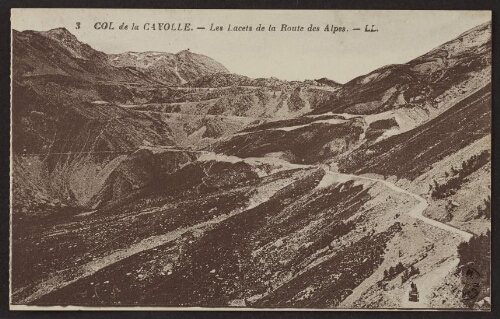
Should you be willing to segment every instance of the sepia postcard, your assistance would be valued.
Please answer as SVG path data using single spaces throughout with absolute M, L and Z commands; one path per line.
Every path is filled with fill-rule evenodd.
M 492 32 L 490 11 L 218 10 L 101 9 L 11 9 L 11 197 L 10 310 L 430 310 L 491 310 L 491 192 Z

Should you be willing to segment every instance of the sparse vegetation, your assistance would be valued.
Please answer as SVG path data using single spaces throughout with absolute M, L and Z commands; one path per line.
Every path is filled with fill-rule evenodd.
M 489 229 L 486 232 L 480 235 L 473 236 L 469 242 L 465 242 L 461 243 L 458 247 L 458 253 L 460 260 L 459 265 L 465 265 L 469 263 L 473 263 L 476 270 L 481 274 L 489 274 L 491 261 L 491 233 Z
M 474 303 L 485 297 L 490 297 L 491 293 L 490 292 L 491 261 L 491 233 L 489 229 L 486 232 L 480 235 L 476 235 L 471 238 L 469 242 L 461 243 L 458 247 L 458 254 L 460 259 L 459 268 L 465 267 L 466 272 L 461 274 L 468 277 L 468 273 L 471 271 L 477 275 L 474 281 L 477 285 L 476 289 L 479 293 L 471 300 L 464 300 L 464 303 L 469 307 L 474 307 Z M 462 277 L 462 282 L 466 282 L 471 279 Z
M 416 275 L 420 274 L 420 272 L 419 268 L 418 268 L 413 265 L 411 265 L 409 269 L 405 269 L 401 278 L 402 279 L 402 283 L 404 283 L 413 276 Z
M 461 186 L 466 178 L 474 172 L 486 164 L 490 161 L 490 150 L 486 150 L 478 154 L 474 155 L 470 158 L 462 163 L 462 164 L 459 170 L 452 168 L 452 177 L 442 184 L 440 184 L 434 180 L 434 185 L 430 185 L 432 190 L 431 195 L 434 199 L 442 199 L 454 195 Z
M 383 253 L 387 243 L 396 233 L 401 231 L 401 224 L 395 223 L 385 231 L 371 236 L 366 236 L 324 262 L 291 280 L 284 285 L 280 287 L 271 294 L 257 302 L 254 306 L 263 307 L 267 307 L 271 306 L 280 307 L 288 307 L 293 306 L 306 308 L 319 306 L 324 307 L 337 305 L 350 294 L 355 287 L 365 279 L 371 275 L 375 269 L 379 267 L 383 260 Z M 317 287 L 314 292 L 306 298 L 300 299 L 296 298 L 298 292 L 302 291 L 310 286 Z
M 385 270 L 384 271 L 384 280 L 391 280 L 395 278 L 398 274 L 399 274 L 406 270 L 405 269 L 404 265 L 400 262 L 399 262 L 394 266 L 392 266 Z
M 491 219 L 491 198 L 489 195 L 484 201 L 484 205 L 479 205 L 477 208 L 477 218 L 481 218 L 483 217 L 487 219 Z

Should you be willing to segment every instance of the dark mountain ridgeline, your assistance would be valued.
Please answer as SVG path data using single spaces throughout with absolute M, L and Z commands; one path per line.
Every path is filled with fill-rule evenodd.
M 343 85 L 331 98 L 315 109 L 313 113 L 317 114 L 332 111 L 336 113 L 373 114 L 396 108 L 405 107 L 409 108 L 429 106 L 433 107 L 441 101 L 443 93 L 475 76 L 483 70 L 489 70 L 491 63 L 491 23 L 485 23 L 466 32 L 458 37 L 419 57 L 405 64 L 384 66 L 367 74 L 356 78 Z M 466 88 L 460 88 L 463 93 L 469 93 Z M 491 79 L 485 79 L 486 83 Z
M 288 131 L 282 130 L 269 130 L 250 132 L 247 134 L 236 136 L 229 140 L 216 145 L 214 149 L 218 152 L 241 157 L 255 157 L 264 156 L 271 153 L 284 158 L 293 163 L 308 164 L 316 164 L 328 161 L 344 152 L 348 151 L 358 140 L 363 131 L 361 127 L 351 122 L 335 125 L 315 123 Z
M 413 179 L 428 170 L 435 163 L 447 156 L 456 152 L 477 140 L 489 134 L 491 130 L 491 84 L 487 86 L 458 103 L 454 107 L 419 127 L 407 132 L 393 136 L 373 145 L 362 146 L 346 156 L 339 161 L 339 166 L 342 171 L 360 173 L 376 173 L 386 176 L 395 175 L 399 178 Z

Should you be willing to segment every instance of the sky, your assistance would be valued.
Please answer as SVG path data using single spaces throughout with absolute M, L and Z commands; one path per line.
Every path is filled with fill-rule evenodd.
M 44 31 L 64 26 L 79 39 L 96 49 L 108 53 L 158 51 L 175 53 L 188 48 L 192 52 L 206 55 L 223 64 L 231 72 L 255 78 L 262 77 L 275 77 L 287 80 L 317 79 L 324 77 L 343 83 L 388 64 L 405 63 L 458 36 L 471 28 L 491 20 L 491 11 L 362 11 L 340 10 L 229 10 L 100 9 L 11 9 L 12 28 L 19 31 L 30 30 Z M 192 31 L 151 30 L 153 23 L 157 28 L 159 23 L 181 24 L 190 23 Z M 99 22 L 113 22 L 114 30 L 97 30 L 94 25 Z M 283 23 L 290 27 L 303 26 L 305 31 L 281 31 Z M 252 31 L 228 31 L 229 26 L 252 27 Z M 325 31 L 326 25 L 345 29 L 344 33 Z M 223 27 L 223 31 L 210 31 L 211 25 Z M 129 30 L 118 30 L 121 23 L 129 24 Z M 365 32 L 366 25 L 375 29 L 379 32 Z M 310 25 L 318 27 L 319 31 L 306 31 Z M 265 31 L 255 31 L 259 24 L 265 27 Z M 139 26 L 139 30 L 130 30 L 132 23 Z M 275 26 L 277 31 L 268 31 L 269 24 Z M 143 28 L 148 22 L 150 31 Z

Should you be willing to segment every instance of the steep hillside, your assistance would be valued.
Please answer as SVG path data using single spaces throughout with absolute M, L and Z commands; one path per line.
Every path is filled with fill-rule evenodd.
M 320 307 L 338 304 L 344 296 L 343 291 L 324 299 L 333 284 L 351 290 L 383 262 L 385 246 L 404 228 L 396 213 L 409 204 L 401 199 L 404 195 L 393 192 L 375 182 L 361 179 L 351 180 L 341 175 L 326 176 L 322 169 L 260 159 L 250 160 L 207 154 L 165 176 L 161 182 L 136 191 L 135 195 L 127 200 L 76 215 L 68 216 L 55 228 L 50 220 L 22 224 L 25 235 L 14 243 L 18 251 L 13 262 L 17 265 L 30 265 L 40 250 L 48 251 L 50 263 L 41 263 L 28 276 L 16 276 L 14 287 L 15 301 L 38 305 L 69 304 L 118 305 L 111 297 L 111 287 L 121 304 L 225 306 L 262 306 L 281 307 L 297 301 L 304 307 Z M 319 279 L 309 283 L 315 287 L 313 292 L 302 280 L 311 276 Z M 355 268 L 360 275 L 356 281 L 345 280 Z M 99 298 L 92 297 L 93 286 L 97 286 Z M 25 244 L 32 241 L 41 243 L 31 247 Z M 390 213 L 386 212 L 388 207 L 399 207 Z M 138 292 L 145 298 L 140 301 L 136 298 Z M 288 296 L 279 298 L 285 290 Z
M 487 23 L 474 28 L 431 51 L 405 64 L 386 66 L 346 83 L 311 105 L 312 111 L 297 119 L 256 124 L 251 131 L 245 130 L 229 141 L 223 141 L 220 150 L 232 154 L 263 154 L 259 149 L 265 148 L 265 153 L 282 152 L 288 143 L 288 138 L 296 128 L 314 136 L 315 125 L 310 123 L 325 123 L 329 117 L 354 122 L 362 131 L 349 139 L 349 148 L 342 144 L 330 144 L 328 152 L 323 149 L 309 153 L 327 163 L 333 162 L 345 171 L 360 173 L 375 173 L 387 176 L 393 175 L 411 180 L 423 173 L 436 162 L 488 134 L 490 130 L 491 52 L 491 25 Z M 314 146 L 322 140 L 315 137 L 308 141 Z M 410 162 L 404 161 L 410 155 L 419 161 Z M 270 142 L 259 145 L 262 140 Z
M 269 156 L 282 158 L 292 163 L 298 163 L 317 164 L 331 161 L 335 157 L 354 148 L 363 133 L 362 125 L 356 120 L 341 120 L 332 118 L 323 120 L 312 121 L 308 123 L 274 128 L 270 123 L 259 126 L 237 135 L 226 141 L 221 142 L 215 146 L 215 150 L 221 153 L 243 157 L 250 157 Z
M 418 122 L 424 121 L 438 113 L 442 112 L 452 106 L 455 102 L 487 84 L 491 79 L 491 24 L 487 23 L 469 30 L 456 38 L 405 64 L 385 66 L 370 73 L 356 78 L 345 84 L 335 95 L 312 112 L 316 114 L 331 111 L 335 113 L 371 114 L 396 109 L 423 109 L 427 111 L 427 119 L 422 119 Z
M 13 74 L 16 79 L 37 77 L 68 78 L 68 81 L 78 79 L 95 82 L 108 81 L 117 83 L 126 82 L 151 83 L 155 81 L 147 78 L 139 72 L 120 68 L 116 68 L 110 65 L 106 54 L 95 50 L 86 44 L 78 41 L 76 37 L 63 27 L 44 32 L 30 31 L 19 32 L 13 29 Z
M 471 95 L 440 115 L 426 123 L 410 131 L 390 137 L 373 145 L 364 145 L 348 155 L 338 163 L 342 171 L 361 173 L 371 172 L 386 176 L 395 175 L 399 178 L 405 178 L 411 180 L 429 170 L 433 164 L 448 155 L 458 151 L 491 132 L 491 85 L 488 85 Z
M 120 156 L 134 151 L 143 144 L 173 145 L 169 128 L 162 122 L 142 113 L 122 108 L 115 103 L 132 98 L 131 92 L 126 86 L 128 82 L 138 85 L 150 85 L 156 82 L 139 73 L 111 66 L 105 54 L 94 50 L 89 46 L 80 42 L 65 29 L 55 29 L 45 32 L 26 31 L 22 32 L 14 31 L 13 36 L 12 120 L 14 124 L 12 141 L 13 157 L 15 164 L 13 177 L 14 191 L 14 206 L 22 207 L 26 214 L 44 214 L 60 205 L 73 206 L 84 205 L 98 188 L 100 178 L 107 173 Z
M 196 159 L 199 154 L 187 151 L 177 151 L 167 148 L 158 148 L 144 147 L 122 159 L 118 165 L 113 169 L 102 183 L 102 185 L 98 192 L 90 200 L 87 206 L 91 208 L 95 208 L 104 205 L 110 205 L 124 200 L 138 190 L 148 187 L 155 186 L 161 188 L 165 191 L 167 186 L 163 183 L 169 174 L 170 175 Z

